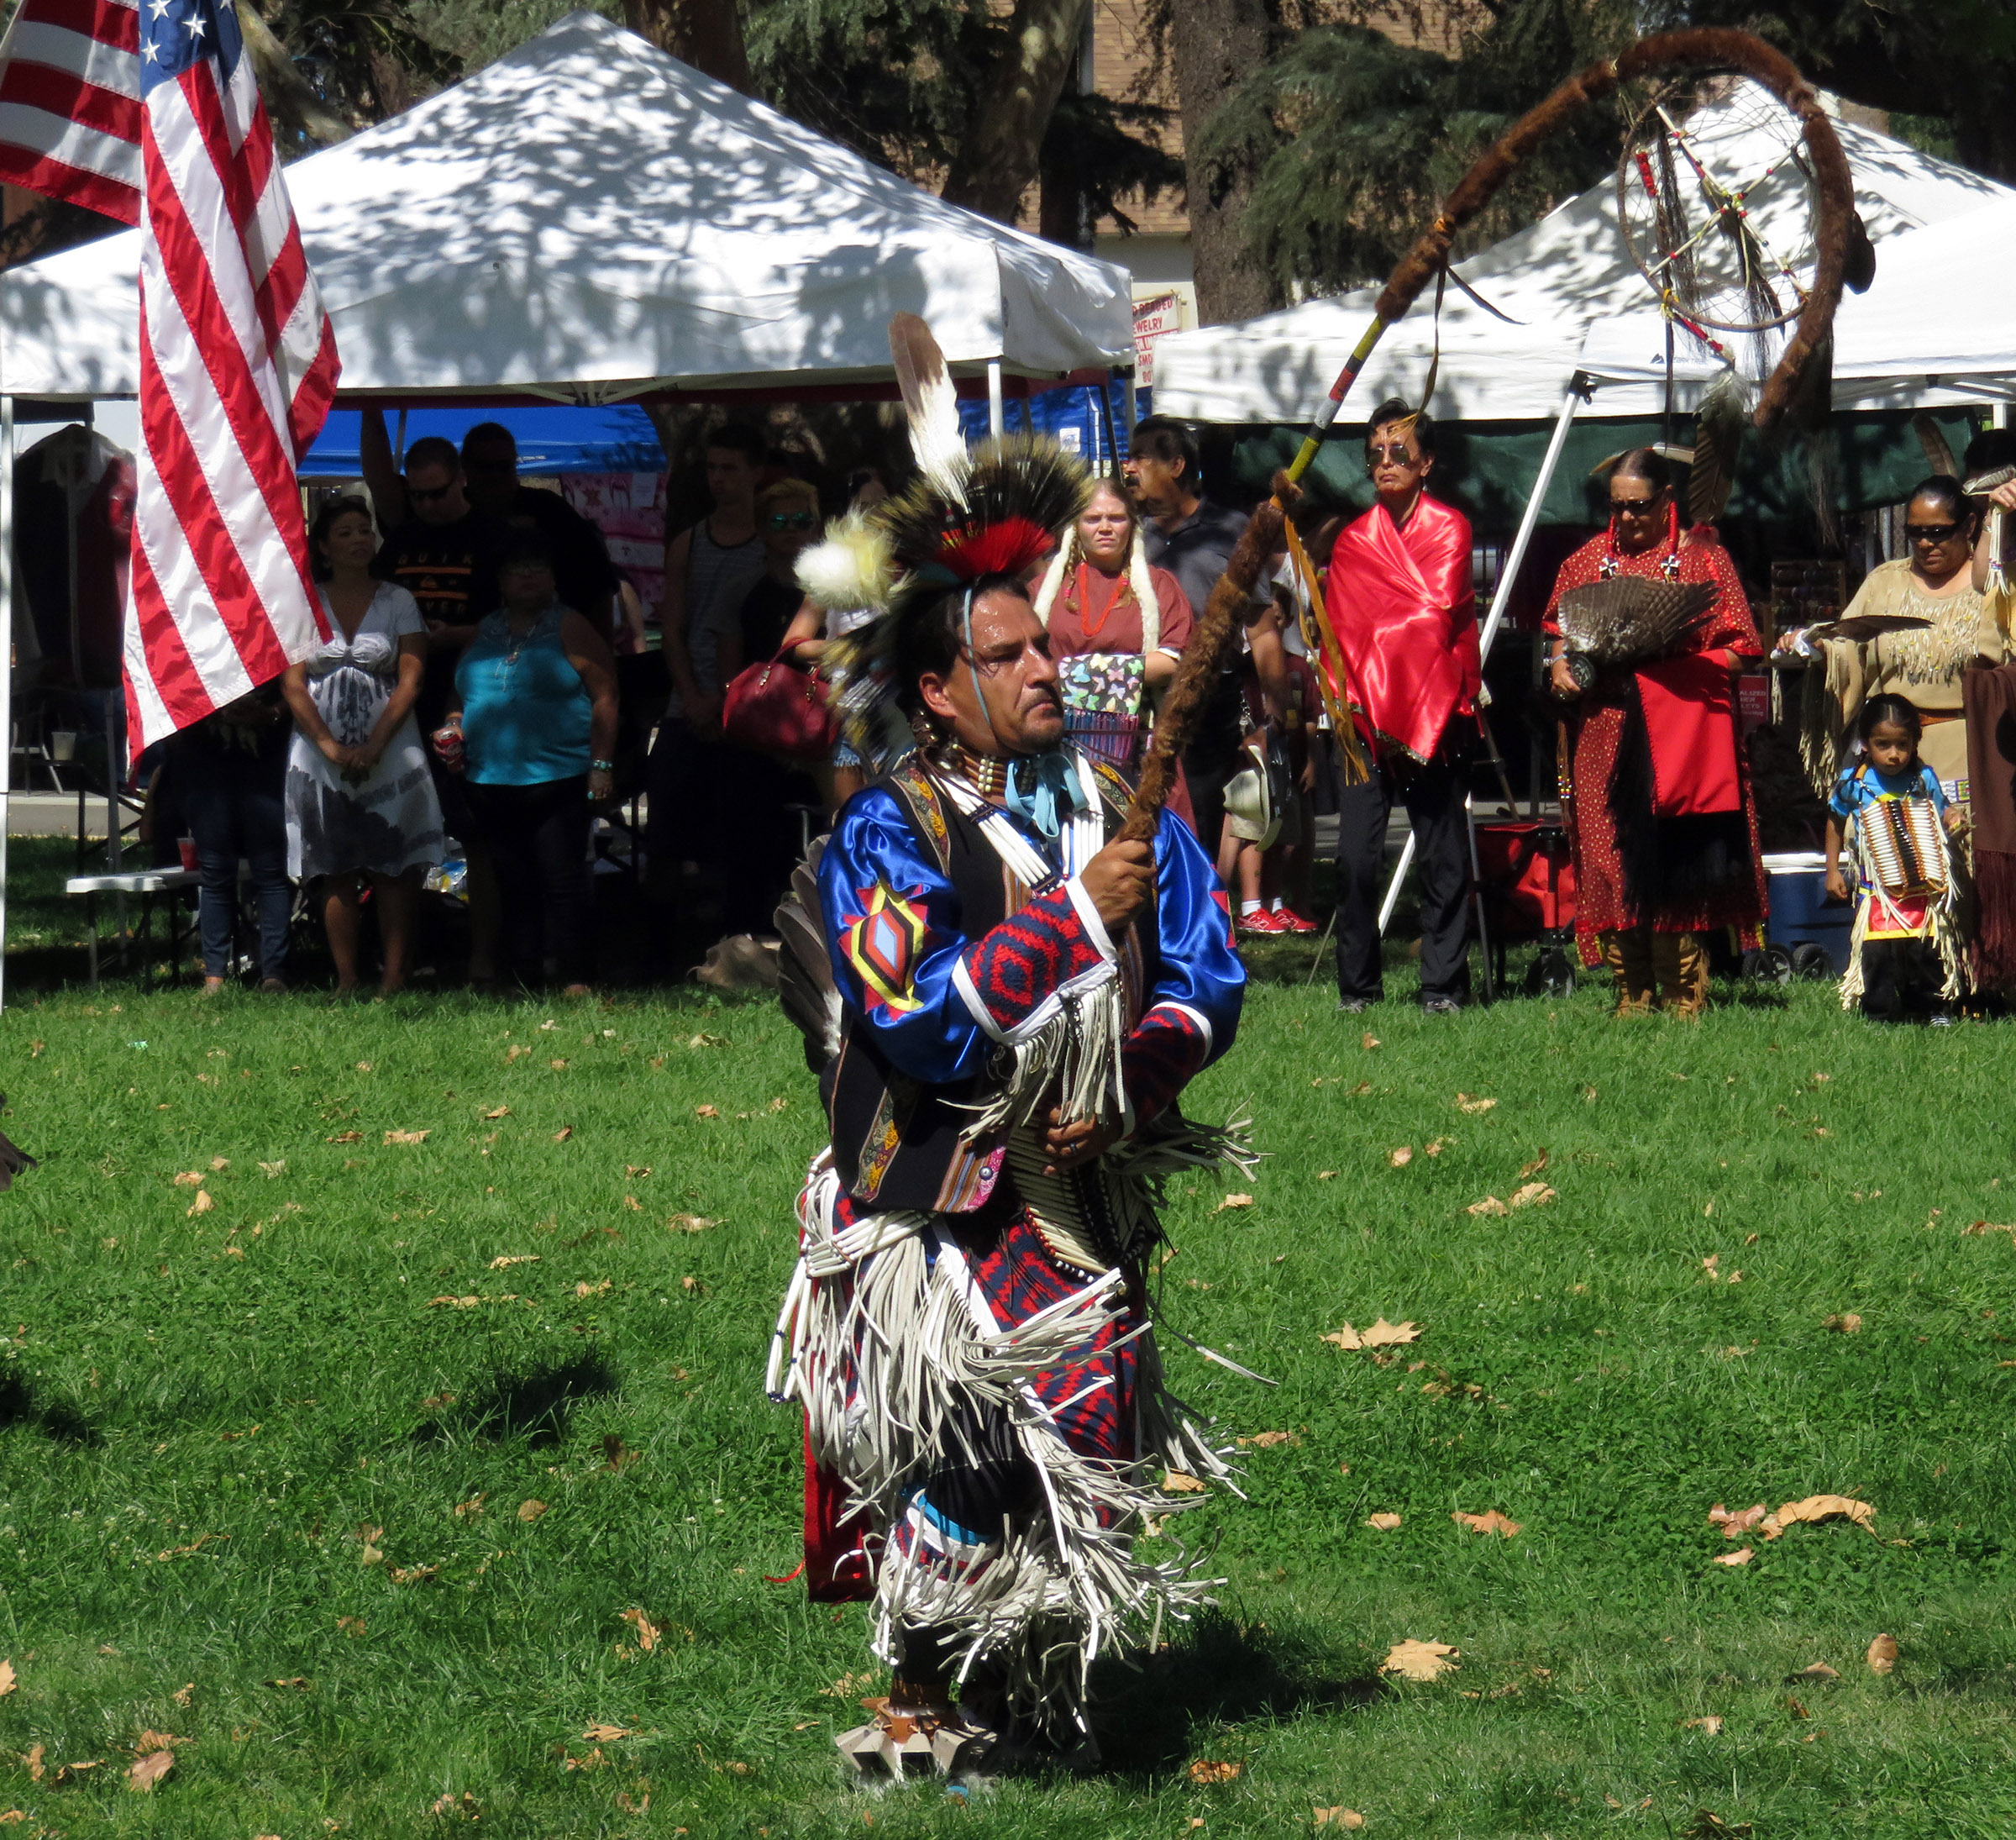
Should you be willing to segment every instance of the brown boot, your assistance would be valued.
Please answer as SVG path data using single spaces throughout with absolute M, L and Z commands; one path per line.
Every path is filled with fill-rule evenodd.
M 1641 928 L 1604 932 L 1601 936 L 1604 961 L 1614 980 L 1618 999 L 1614 1013 L 1618 1016 L 1646 1013 L 1657 1007 L 1650 938 Z
M 1709 959 L 1697 937 L 1693 933 L 1653 933 L 1651 942 L 1652 961 L 1663 1006 L 1670 1012 L 1691 1019 L 1698 1018 L 1709 1007 Z

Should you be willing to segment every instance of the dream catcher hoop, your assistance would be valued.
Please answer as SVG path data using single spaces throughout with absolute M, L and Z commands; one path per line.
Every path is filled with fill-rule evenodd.
M 1730 74 L 1661 86 L 1638 114 L 1625 137 L 1615 177 L 1620 222 L 1627 252 L 1669 315 L 1719 355 L 1729 355 L 1719 334 L 1759 338 L 1797 319 L 1806 308 L 1819 264 L 1821 205 L 1807 145 L 1809 122 L 1761 84 Z

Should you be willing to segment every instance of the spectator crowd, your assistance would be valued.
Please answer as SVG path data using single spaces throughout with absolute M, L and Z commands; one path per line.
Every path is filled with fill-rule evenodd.
M 417 439 L 399 462 L 377 415 L 365 416 L 362 492 L 327 498 L 312 519 L 312 564 L 331 638 L 282 678 L 165 744 L 150 762 L 152 832 L 164 856 L 178 834 L 194 839 L 205 990 L 216 991 L 247 970 L 276 992 L 318 931 L 340 991 L 400 989 L 420 966 L 461 962 L 474 989 L 590 991 L 599 980 L 681 975 L 714 939 L 759 962 L 776 903 L 808 841 L 864 780 L 864 765 L 843 742 L 820 760 L 782 759 L 738 744 L 723 723 L 727 689 L 747 668 L 776 662 L 814 672 L 832 633 L 797 585 L 796 562 L 832 515 L 887 497 L 892 481 L 864 467 L 833 492 L 753 426 L 728 423 L 705 439 L 706 515 L 670 535 L 656 634 L 594 528 L 556 493 L 521 482 L 511 432 L 486 423 L 463 440 Z M 1202 493 L 1196 440 L 1182 423 L 1155 418 L 1139 424 L 1125 470 L 1097 481 L 1086 510 L 1028 585 L 1060 662 L 1074 737 L 1125 769 L 1137 766 L 1159 701 L 1246 516 Z M 1307 660 L 1291 571 L 1246 609 L 1241 661 L 1223 673 L 1184 764 L 1173 804 L 1215 851 L 1244 935 L 1310 933 L 1311 795 L 1326 768 L 1321 700 Z

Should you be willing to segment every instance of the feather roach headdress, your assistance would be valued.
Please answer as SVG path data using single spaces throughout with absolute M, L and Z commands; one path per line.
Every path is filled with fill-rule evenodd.
M 833 644 L 825 663 L 848 743 L 878 768 L 895 751 L 887 712 L 898 691 L 896 659 L 907 628 L 945 598 L 994 575 L 1021 576 L 1042 558 L 1084 508 L 1090 486 L 1083 465 L 1048 439 L 1020 434 L 988 442 L 969 454 L 959 427 L 954 388 L 938 347 L 921 318 L 904 313 L 891 321 L 890 340 L 919 473 L 903 492 L 829 525 L 823 541 L 801 556 L 796 579 L 810 599 L 827 612 L 870 615 Z

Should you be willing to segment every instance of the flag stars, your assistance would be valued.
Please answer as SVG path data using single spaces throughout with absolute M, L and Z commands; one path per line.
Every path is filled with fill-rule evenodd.
M 184 23 L 192 39 L 201 39 L 206 29 L 206 23 L 199 17 L 193 16 Z
M 150 8 L 153 18 L 158 20 L 165 17 L 170 8 L 171 0 L 150 0 Z

